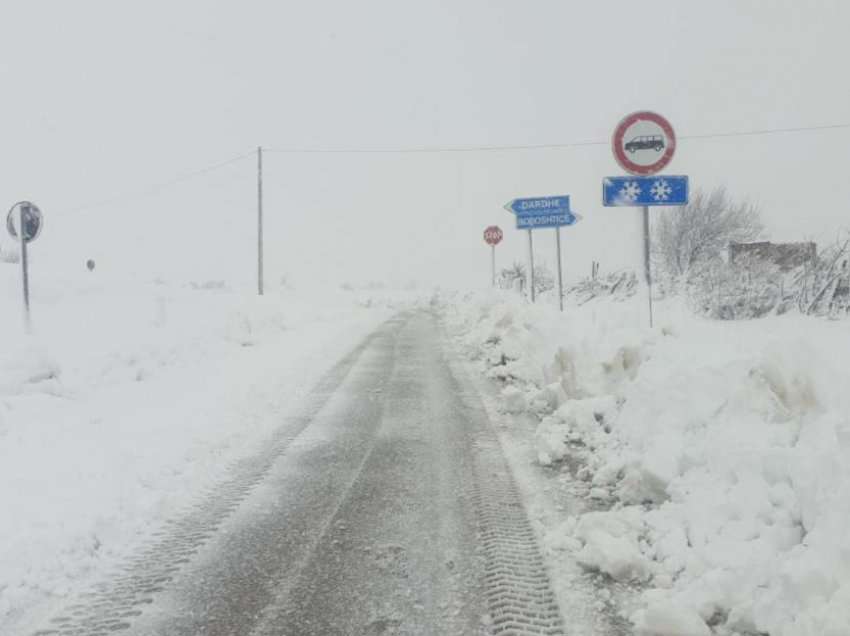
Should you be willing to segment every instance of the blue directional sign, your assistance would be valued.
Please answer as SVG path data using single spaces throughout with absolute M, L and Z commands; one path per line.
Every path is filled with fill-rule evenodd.
M 553 228 L 572 225 L 576 223 L 579 217 L 568 209 L 551 212 L 551 211 L 540 214 L 528 215 L 530 214 L 516 214 L 517 229 L 534 229 Z
M 503 207 L 509 211 L 519 215 L 534 215 L 546 213 L 555 213 L 569 211 L 570 205 L 570 199 L 569 195 L 514 199 Z
M 661 206 L 684 205 L 688 203 L 689 189 L 687 176 L 674 176 L 654 175 L 652 176 L 633 176 L 607 177 L 603 179 L 603 204 L 610 207 L 615 206 Z
M 570 210 L 570 199 L 569 195 L 514 199 L 503 207 L 516 215 L 517 229 L 532 229 L 553 228 L 575 224 L 580 218 Z

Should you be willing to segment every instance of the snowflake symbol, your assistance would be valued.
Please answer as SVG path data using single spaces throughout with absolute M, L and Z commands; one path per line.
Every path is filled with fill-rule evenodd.
M 629 201 L 635 201 L 642 192 L 638 183 L 634 181 L 628 181 L 623 184 L 623 186 L 619 192 L 620 197 Z
M 655 181 L 650 191 L 654 200 L 660 201 L 668 200 L 672 190 L 671 185 L 663 179 L 659 179 L 661 180 Z

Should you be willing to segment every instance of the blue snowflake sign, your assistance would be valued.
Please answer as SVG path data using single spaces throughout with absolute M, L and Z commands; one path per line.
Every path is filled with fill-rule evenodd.
M 609 207 L 675 206 L 688 204 L 689 193 L 688 176 L 651 175 L 653 176 L 633 176 L 607 177 L 603 179 L 603 205 Z

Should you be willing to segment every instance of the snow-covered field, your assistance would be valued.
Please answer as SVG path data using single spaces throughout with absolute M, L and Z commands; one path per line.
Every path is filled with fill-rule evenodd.
M 447 319 L 488 376 L 503 382 L 502 409 L 539 416 L 535 451 L 540 464 L 575 474 L 590 502 L 580 513 L 568 511 L 546 527 L 545 548 L 634 589 L 623 609 L 638 634 L 661 636 L 764 634 L 775 636 L 843 636 L 850 633 L 850 396 L 850 322 L 787 316 L 754 321 L 714 322 L 696 318 L 673 301 L 658 305 L 656 329 L 640 326 L 645 316 L 639 300 L 597 300 L 561 313 L 544 303 L 532 307 L 510 292 L 445 297 Z M 214 281 L 174 283 L 105 279 L 98 273 L 39 280 L 34 287 L 32 336 L 22 329 L 18 267 L 0 263 L 2 349 L 0 373 L 0 633 L 13 633 L 35 615 L 96 579 L 224 474 L 231 461 L 258 448 L 288 410 L 338 358 L 374 327 L 419 294 L 320 290 L 311 293 L 276 288 L 263 298 Z
M 248 290 L 236 291 L 218 282 L 175 284 L 103 279 L 97 271 L 63 279 L 42 277 L 34 280 L 32 336 L 23 331 L 19 267 L 0 263 L 1 332 L 0 379 L 0 633 L 15 633 L 31 615 L 94 579 L 220 477 L 234 459 L 257 448 L 320 375 L 404 302 L 400 295 L 323 289 L 310 294 L 277 289 L 260 298 Z
M 546 549 L 570 554 L 576 563 L 634 587 L 634 598 L 622 608 L 640 635 L 769 634 L 773 636 L 845 636 L 850 633 L 850 364 L 850 322 L 789 316 L 742 322 L 712 322 L 696 318 L 673 301 L 658 306 L 656 329 L 639 326 L 644 316 L 639 300 L 600 300 L 568 308 L 563 315 L 545 304 L 529 306 L 512 293 L 494 293 L 447 299 L 447 316 L 471 355 L 489 376 L 504 382 L 502 408 L 509 412 L 534 412 L 541 418 L 536 437 L 538 463 L 567 471 L 572 466 L 591 503 L 582 514 L 569 513 L 546 529 Z

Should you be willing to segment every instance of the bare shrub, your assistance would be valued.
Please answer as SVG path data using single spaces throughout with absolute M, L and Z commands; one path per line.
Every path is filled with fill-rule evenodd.
M 629 271 L 616 271 L 603 276 L 599 276 L 598 264 L 595 264 L 591 276 L 582 280 L 566 291 L 566 295 L 574 296 L 578 305 L 582 305 L 594 299 L 602 297 L 613 297 L 618 300 L 632 296 L 636 291 L 638 282 L 635 272 Z
M 822 250 L 816 259 L 800 268 L 796 273 L 794 283 L 797 290 L 796 303 L 800 312 L 807 315 L 825 315 L 835 311 L 837 305 L 847 304 L 847 300 L 843 298 L 850 274 L 847 263 L 850 258 L 850 238 L 844 237 L 836 240 L 833 244 Z
M 674 289 L 682 282 L 687 283 L 694 274 L 700 275 L 720 262 L 730 243 L 750 242 L 760 237 L 763 231 L 758 208 L 747 202 L 738 202 L 731 199 L 725 188 L 719 187 L 708 193 L 699 190 L 694 193 L 687 205 L 666 210 L 658 215 L 653 227 L 654 241 L 653 258 L 657 272 L 662 280 L 662 288 Z
M 497 287 L 508 290 L 515 289 L 521 293 L 524 291 L 526 284 L 527 269 L 525 265 L 519 262 L 515 262 L 509 267 L 501 269 L 497 277 Z
M 691 271 L 687 292 L 688 300 L 697 312 L 712 318 L 728 320 L 756 318 L 771 314 L 781 314 L 794 309 L 805 315 L 828 316 L 847 315 L 850 305 L 850 239 L 844 238 L 823 249 L 820 254 L 790 271 L 784 271 L 775 263 L 751 256 L 738 258 L 734 263 L 715 262 Z
M 783 275 L 776 266 L 770 263 L 754 259 L 743 259 L 734 264 L 717 261 L 691 272 L 691 281 L 687 288 L 687 299 L 696 312 L 715 319 L 728 320 L 760 318 L 773 312 L 779 312 L 781 307 L 786 306 L 784 294 Z

